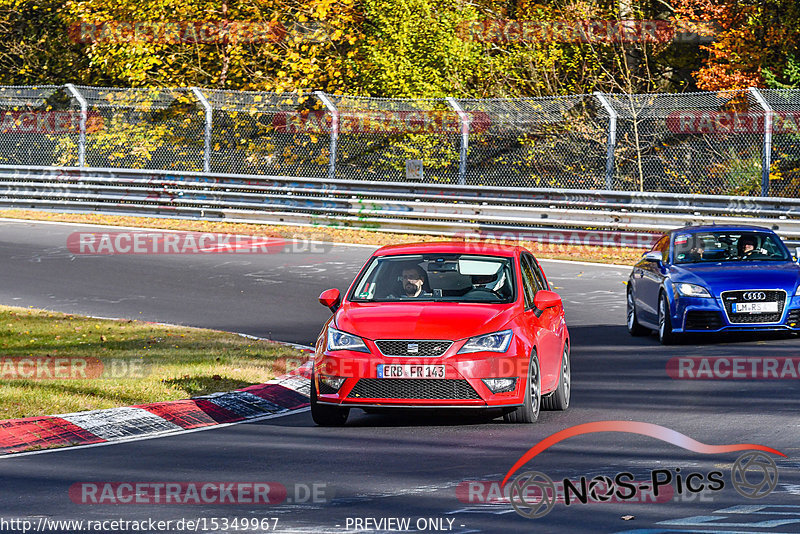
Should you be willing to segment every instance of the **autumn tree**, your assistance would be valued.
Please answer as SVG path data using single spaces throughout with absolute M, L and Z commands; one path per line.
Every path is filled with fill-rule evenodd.
M 776 81 L 783 79 L 791 73 L 791 57 L 797 53 L 800 40 L 800 5 L 794 0 L 744 1 L 739 0 L 677 0 L 675 7 L 676 18 L 680 20 L 709 22 L 716 26 L 713 43 L 703 47 L 708 54 L 694 75 L 701 90 L 730 90 L 764 85 L 764 69 L 768 70 Z

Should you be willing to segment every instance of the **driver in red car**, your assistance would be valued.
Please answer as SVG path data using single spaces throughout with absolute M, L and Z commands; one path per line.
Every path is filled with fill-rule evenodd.
M 418 297 L 431 296 L 432 294 L 425 291 L 427 285 L 427 275 L 423 269 L 417 264 L 409 264 L 403 268 L 400 279 L 403 287 L 403 297 Z

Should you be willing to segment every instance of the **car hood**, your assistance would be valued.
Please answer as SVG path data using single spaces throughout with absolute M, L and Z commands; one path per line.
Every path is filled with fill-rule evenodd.
M 737 289 L 767 289 L 778 288 L 785 289 L 791 296 L 796 288 L 800 279 L 800 266 L 790 262 L 734 262 L 728 263 L 694 264 L 674 265 L 670 267 L 670 278 L 675 283 L 690 283 L 702 285 L 710 289 L 715 296 L 719 296 L 722 291 Z
M 336 328 L 369 339 L 440 339 L 457 340 L 502 329 L 514 315 L 514 305 L 490 305 L 479 303 L 407 303 L 347 303 L 336 313 L 335 324 Z

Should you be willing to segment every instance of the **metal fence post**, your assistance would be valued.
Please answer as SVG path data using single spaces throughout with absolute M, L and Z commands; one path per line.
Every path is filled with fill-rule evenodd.
M 748 90 L 765 112 L 764 127 L 765 127 L 764 138 L 762 164 L 761 197 L 769 196 L 769 189 L 770 185 L 769 181 L 771 164 L 773 117 L 773 110 L 761 93 L 757 88 L 752 87 Z
M 616 144 L 617 122 L 618 115 L 603 94 L 595 91 L 594 95 L 609 115 L 609 123 L 607 141 L 606 169 L 605 184 L 607 190 L 613 189 L 614 165 L 614 153 Z
M 334 180 L 336 175 L 336 157 L 338 141 L 339 125 L 339 112 L 335 105 L 331 102 L 323 91 L 316 91 L 315 94 L 326 107 L 331 114 L 332 118 L 332 124 L 330 138 L 330 158 L 328 174 L 328 180 Z
M 204 108 L 205 116 L 204 148 L 203 167 L 203 172 L 209 173 L 210 171 L 211 142 L 213 119 L 213 109 L 200 89 L 196 87 L 191 87 L 192 92 Z
M 468 116 L 458 102 L 453 97 L 446 97 L 447 101 L 459 117 L 461 125 L 461 138 L 460 155 L 459 174 L 458 185 L 465 185 L 466 181 L 467 161 L 469 134 L 470 125 Z
M 78 167 L 85 167 L 86 127 L 88 112 L 88 106 L 86 101 L 73 84 L 66 84 L 65 86 L 67 89 L 78 102 L 80 106 L 80 120 L 79 131 L 78 154 Z

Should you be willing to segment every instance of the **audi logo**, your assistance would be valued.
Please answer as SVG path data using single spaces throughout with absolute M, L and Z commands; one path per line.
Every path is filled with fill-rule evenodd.
M 757 291 L 751 292 L 746 292 L 742 295 L 744 300 L 754 301 L 758 301 L 765 300 L 766 296 L 765 292 Z

